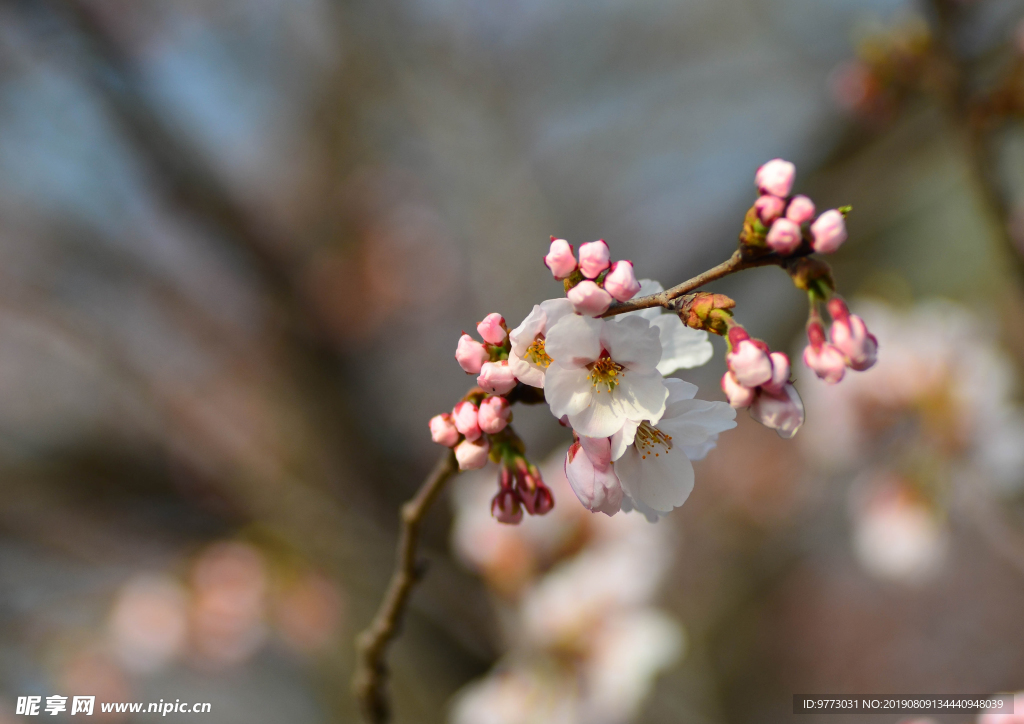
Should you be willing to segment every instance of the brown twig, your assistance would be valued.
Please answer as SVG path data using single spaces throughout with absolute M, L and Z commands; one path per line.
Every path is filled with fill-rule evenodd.
M 658 293 L 615 304 L 602 316 L 607 317 L 643 309 L 660 306 L 670 310 L 674 300 L 709 283 L 746 269 L 773 265 L 782 266 L 788 261 L 807 254 L 798 253 L 785 258 L 773 252 L 752 257 L 745 254 L 740 250 L 736 250 L 729 259 L 682 283 Z
M 390 712 L 385 689 L 388 673 L 385 657 L 388 645 L 397 634 L 412 590 L 423 574 L 422 566 L 416 560 L 419 527 L 426 513 L 448 480 L 459 471 L 453 451 L 446 450 L 413 498 L 401 507 L 401 530 L 396 553 L 396 566 L 385 595 L 371 624 L 358 636 L 356 641 L 357 655 L 356 668 L 352 683 L 354 694 L 367 721 L 376 724 L 388 721 Z

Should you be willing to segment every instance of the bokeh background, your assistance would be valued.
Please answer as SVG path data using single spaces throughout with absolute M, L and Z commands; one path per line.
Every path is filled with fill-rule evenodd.
M 0 723 L 13 722 L 18 695 L 93 694 L 104 701 L 211 701 L 211 715 L 169 715 L 213 722 L 356 722 L 350 690 L 354 635 L 371 617 L 391 569 L 399 503 L 411 495 L 437 455 L 425 422 L 461 396 L 468 382 L 451 357 L 460 332 L 494 310 L 516 324 L 536 302 L 560 293 L 540 261 L 550 237 L 608 240 L 614 254 L 669 286 L 723 260 L 734 247 L 759 163 L 781 156 L 798 164 L 797 188 L 824 208 L 851 203 L 850 239 L 833 260 L 840 289 L 882 333 L 880 368 L 832 389 L 801 374 L 808 429 L 787 442 L 745 417 L 697 469 L 697 488 L 685 506 L 656 526 L 659 555 L 636 558 L 636 568 L 658 567 L 646 600 L 669 620 L 674 643 L 627 696 L 619 722 L 777 722 L 791 715 L 793 695 L 983 694 L 1024 689 L 1024 433 L 1017 391 L 1023 357 L 1024 135 L 967 105 L 1019 71 L 1021 2 L 858 0 L 515 0 L 258 0 L 6 0 L 0 10 Z M 428 516 L 423 551 L 431 566 L 391 657 L 396 722 L 547 722 L 513 694 L 472 715 L 452 703 L 510 659 L 529 669 L 514 611 L 518 594 L 451 547 L 453 516 L 471 515 L 447 498 Z M 719 283 L 750 331 L 798 353 L 807 302 L 780 271 L 766 267 Z M 531 455 L 555 476 L 569 437 L 543 408 L 515 413 Z M 587 542 L 538 557 L 521 590 L 551 574 Z M 722 344 L 713 362 L 681 375 L 718 400 Z M 1017 112 L 1012 82 L 995 108 Z M 579 505 L 562 490 L 558 510 Z

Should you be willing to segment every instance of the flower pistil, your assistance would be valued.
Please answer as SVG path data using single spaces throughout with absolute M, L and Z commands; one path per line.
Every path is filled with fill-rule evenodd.
M 586 366 L 590 373 L 587 377 L 596 389 L 600 385 L 606 386 L 608 392 L 612 392 L 619 383 L 619 378 L 620 374 L 624 374 L 624 367 L 616 362 L 608 355 L 607 351 L 603 351 L 601 356 L 596 360 Z M 600 389 L 595 390 L 600 393 Z

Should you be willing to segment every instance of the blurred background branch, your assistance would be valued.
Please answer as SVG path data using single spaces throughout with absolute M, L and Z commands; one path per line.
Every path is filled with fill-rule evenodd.
M 396 564 L 390 583 L 373 621 L 357 638 L 357 666 L 353 681 L 353 691 L 359 701 L 364 716 L 368 722 L 387 722 L 390 716 L 390 706 L 386 689 L 387 675 L 386 652 L 391 640 L 400 632 L 402 620 L 413 588 L 424 573 L 425 563 L 417 560 L 418 531 L 423 519 L 449 479 L 459 471 L 454 454 L 450 450 L 444 452 L 433 470 L 410 501 L 404 504 L 400 510 L 401 529 L 396 556 Z

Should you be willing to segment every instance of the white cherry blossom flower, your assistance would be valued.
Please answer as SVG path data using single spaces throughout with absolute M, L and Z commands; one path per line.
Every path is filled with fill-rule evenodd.
M 666 313 L 658 306 L 622 315 L 627 317 L 636 315 L 647 319 L 651 326 L 657 328 L 662 346 L 662 357 L 657 366 L 657 370 L 663 375 L 668 375 L 680 369 L 688 369 L 700 366 L 708 362 L 714 354 L 707 331 L 695 330 L 687 327 L 676 314 Z M 649 279 L 642 279 L 640 283 L 640 289 L 636 296 L 645 296 L 663 291 L 663 287 L 659 282 Z
M 562 318 L 573 311 L 571 303 L 567 298 L 558 298 L 545 301 L 535 306 L 528 316 L 509 335 L 511 346 L 508 361 L 513 373 L 520 382 L 543 389 L 546 370 L 552 361 L 545 349 L 545 333 Z
M 611 454 L 623 492 L 623 510 L 636 509 L 651 519 L 657 514 L 667 513 L 685 502 L 694 486 L 694 471 L 691 461 L 703 458 L 716 444 L 719 433 L 735 427 L 735 410 L 726 403 L 693 399 L 698 388 L 693 384 L 671 378 L 664 381 L 670 392 L 664 415 L 656 423 L 627 421 L 621 430 L 611 436 Z
M 949 548 L 948 532 L 937 510 L 913 491 L 912 487 L 900 476 L 884 469 L 867 471 L 852 485 L 853 551 L 858 561 L 868 573 L 878 578 L 899 581 L 906 584 L 919 584 L 931 579 L 941 571 Z
M 643 317 L 627 316 L 621 318 L 599 319 L 572 314 L 564 317 L 547 332 L 546 352 L 552 360 L 545 377 L 545 396 L 555 417 L 567 416 L 569 422 L 579 435 L 596 438 L 609 437 L 620 429 L 627 420 L 659 420 L 664 411 L 669 391 L 656 367 L 663 354 L 658 333 Z

